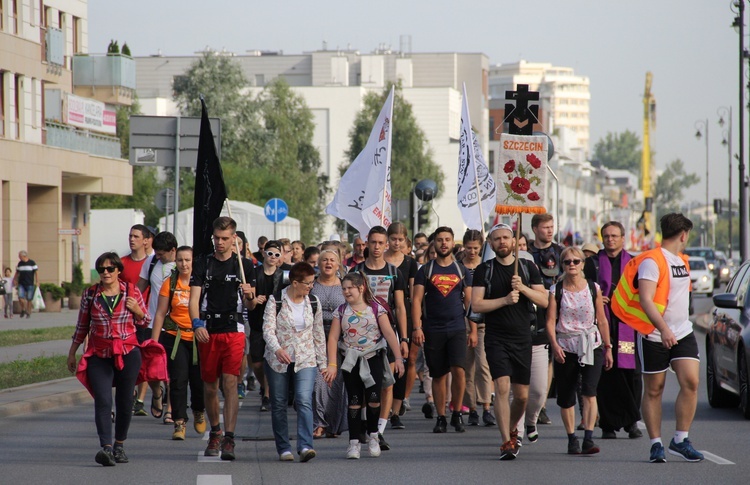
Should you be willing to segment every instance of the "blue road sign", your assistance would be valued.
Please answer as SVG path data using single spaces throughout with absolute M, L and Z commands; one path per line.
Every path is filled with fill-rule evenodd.
M 277 198 L 273 198 L 266 203 L 264 207 L 264 211 L 266 218 L 270 221 L 274 223 L 278 223 L 282 221 L 287 217 L 288 213 L 288 206 L 284 200 Z

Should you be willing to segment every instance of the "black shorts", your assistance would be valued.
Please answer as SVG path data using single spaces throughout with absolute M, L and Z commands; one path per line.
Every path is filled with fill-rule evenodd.
M 485 335 L 485 351 L 488 364 L 493 381 L 501 377 L 509 376 L 512 384 L 529 385 L 531 374 L 532 348 L 531 340 L 523 343 L 511 343 L 495 339 L 489 339 Z
M 425 333 L 425 337 L 424 348 L 426 363 L 429 369 L 431 377 L 436 378 L 442 377 L 449 372 L 451 367 L 458 367 L 465 368 L 466 355 L 467 351 L 467 336 L 465 331 L 444 332 L 435 332 Z
M 650 341 L 640 334 L 638 334 L 638 344 L 639 358 L 643 374 L 655 374 L 665 372 L 670 366 L 673 360 L 687 359 L 700 361 L 699 348 L 693 331 L 692 332 L 679 340 L 678 344 L 669 349 L 665 348 L 661 342 Z
M 251 328 L 249 336 L 249 351 L 250 359 L 252 363 L 259 363 L 263 362 L 266 345 L 265 341 L 263 337 L 263 331 L 257 330 Z
M 561 364 L 555 360 L 554 363 L 554 372 L 557 394 L 557 405 L 564 409 L 569 408 L 575 405 L 577 400 L 576 396 L 578 387 L 578 382 L 579 374 L 581 377 L 581 396 L 594 397 L 597 395 L 597 388 L 603 367 L 604 357 L 602 346 L 594 350 L 594 364 L 581 366 L 578 361 L 578 355 L 570 352 L 565 352 L 565 362 Z

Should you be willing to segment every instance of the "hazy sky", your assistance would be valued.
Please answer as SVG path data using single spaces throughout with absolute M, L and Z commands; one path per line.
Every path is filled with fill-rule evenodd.
M 705 201 L 706 143 L 695 139 L 695 121 L 708 118 L 710 131 L 710 198 L 726 197 L 728 184 L 727 151 L 721 144 L 723 131 L 718 125 L 717 108 L 732 105 L 734 113 L 734 151 L 738 149 L 738 34 L 730 27 L 734 17 L 728 0 L 630 0 L 617 2 L 600 0 L 479 1 L 475 0 L 383 0 L 364 2 L 354 0 L 292 1 L 190 0 L 131 0 L 125 3 L 100 0 L 89 0 L 89 52 L 104 53 L 111 37 L 128 43 L 134 56 L 156 54 L 159 50 L 166 55 L 190 54 L 208 47 L 242 53 L 248 50 L 281 50 L 288 55 L 319 49 L 326 40 L 329 49 L 352 47 L 366 54 L 383 42 L 398 50 L 401 35 L 410 35 L 412 52 L 484 52 L 493 64 L 523 60 L 573 67 L 576 74 L 590 77 L 591 103 L 591 147 L 608 132 L 620 132 L 628 129 L 642 136 L 642 98 L 646 71 L 654 72 L 653 90 L 657 103 L 657 128 L 651 139 L 658 168 L 678 157 L 703 180 L 687 194 L 691 200 Z M 737 187 L 737 165 L 734 161 L 734 186 Z

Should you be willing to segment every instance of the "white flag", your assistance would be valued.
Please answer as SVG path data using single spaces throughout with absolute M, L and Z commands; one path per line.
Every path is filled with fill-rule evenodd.
M 379 225 L 387 228 L 391 222 L 391 191 L 390 176 L 392 121 L 394 89 L 392 88 L 372 130 L 366 145 L 341 178 L 338 189 L 333 200 L 326 208 L 326 213 L 345 220 L 361 234 L 366 235 L 372 227 Z
M 477 138 L 471 127 L 465 83 L 463 89 L 463 104 L 462 108 L 457 193 L 458 207 L 465 223 L 469 229 L 482 230 L 488 217 L 494 209 L 496 202 L 496 184 L 487 167 Z

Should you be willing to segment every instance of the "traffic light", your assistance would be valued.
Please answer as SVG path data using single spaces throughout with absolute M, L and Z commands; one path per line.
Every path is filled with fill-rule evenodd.
M 424 231 L 424 228 L 426 228 L 428 223 L 428 214 L 429 212 L 427 206 L 424 206 L 418 210 L 418 227 L 419 231 Z
M 723 211 L 722 208 L 722 200 L 720 199 L 714 199 L 713 201 L 714 209 L 714 213 L 718 215 L 721 215 Z

